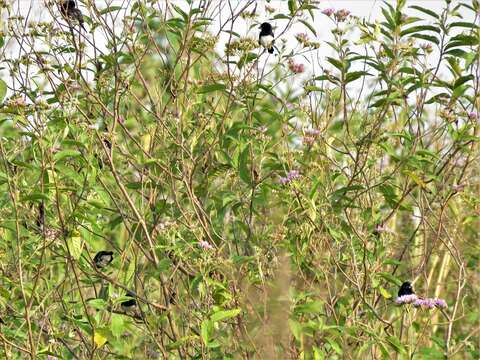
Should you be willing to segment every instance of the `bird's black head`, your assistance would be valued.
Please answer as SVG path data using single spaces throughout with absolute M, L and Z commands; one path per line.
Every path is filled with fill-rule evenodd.
M 270 23 L 266 22 L 265 22 L 260 25 L 260 27 L 261 31 L 267 33 L 273 32 L 272 31 L 272 25 Z
M 401 285 L 401 286 L 398 292 L 398 296 L 410 295 L 414 294 L 414 291 L 411 283 L 407 281 Z
M 129 299 L 121 303 L 121 306 L 125 308 L 130 308 L 136 306 L 136 300 L 134 297 L 133 292 L 132 294 L 129 290 L 125 296 Z
M 66 15 L 74 9 L 76 8 L 76 4 L 74 0 L 67 0 L 61 3 L 61 9 L 64 14 L 65 15 Z

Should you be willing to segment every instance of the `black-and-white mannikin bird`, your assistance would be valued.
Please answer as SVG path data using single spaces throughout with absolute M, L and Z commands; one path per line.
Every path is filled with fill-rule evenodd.
M 81 12 L 78 8 L 76 4 L 75 0 L 64 0 L 60 5 L 60 11 L 63 16 L 68 20 L 74 20 L 78 21 L 79 25 L 85 30 L 83 16 Z
M 406 295 L 410 295 L 415 294 L 411 283 L 407 281 L 401 285 L 401 286 L 398 292 L 398 297 L 400 297 Z
M 95 267 L 99 269 L 103 268 L 107 266 L 112 262 L 113 258 L 113 252 L 111 251 L 100 251 L 95 255 L 93 260 Z
M 275 51 L 273 47 L 274 43 L 274 35 L 271 23 L 265 22 L 260 25 L 259 44 L 262 46 L 271 54 Z
M 124 312 L 126 313 L 130 313 L 134 311 L 135 311 L 137 303 L 133 295 L 134 294 L 128 293 L 125 295 L 130 299 L 121 303 L 121 307 Z

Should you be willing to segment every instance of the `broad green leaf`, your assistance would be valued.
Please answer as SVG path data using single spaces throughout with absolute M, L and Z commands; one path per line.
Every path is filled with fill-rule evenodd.
M 249 154 L 249 146 L 246 146 L 245 148 L 240 155 L 239 158 L 238 168 L 240 177 L 246 184 L 250 186 L 252 183 L 250 171 L 248 166 Z
M 302 327 L 302 326 L 298 321 L 291 319 L 289 319 L 288 322 L 290 330 L 294 336 L 297 341 L 301 341 Z
M 203 320 L 201 324 L 201 332 L 200 330 L 202 340 L 205 345 L 208 346 L 211 336 L 213 332 L 213 323 L 211 320 L 205 319 L 207 320 Z
M 397 353 L 404 354 L 406 353 L 406 350 L 404 346 L 399 339 L 395 336 L 389 336 L 387 337 L 388 343 Z
M 98 298 L 96 299 L 91 299 L 87 301 L 88 305 L 98 310 L 103 310 L 107 308 L 107 304 L 105 300 Z
M 212 322 L 217 322 L 226 320 L 237 316 L 241 311 L 241 309 L 231 309 L 233 310 L 228 310 L 216 312 L 217 313 L 212 314 L 211 319 Z
M 59 161 L 67 157 L 76 157 L 81 156 L 81 153 L 79 151 L 70 149 L 66 149 L 68 150 L 63 150 L 59 152 L 54 155 L 54 159 L 55 161 Z
M 83 241 L 81 238 L 80 234 L 76 231 L 74 231 L 71 237 L 69 237 L 67 241 L 69 248 L 71 254 L 74 259 L 77 260 L 80 258 L 82 252 L 83 246 Z
M 0 102 L 4 102 L 3 101 L 6 95 L 7 91 L 7 87 L 6 83 L 2 80 L 0 78 Z
M 113 313 L 111 317 L 111 324 L 110 328 L 112 333 L 115 337 L 120 337 L 118 336 L 122 335 L 125 330 L 124 320 L 124 316 L 122 315 Z
M 206 85 L 201 86 L 197 91 L 198 94 L 204 94 L 216 91 L 222 91 L 226 90 L 226 86 L 225 84 L 217 83 L 216 84 L 212 84 Z

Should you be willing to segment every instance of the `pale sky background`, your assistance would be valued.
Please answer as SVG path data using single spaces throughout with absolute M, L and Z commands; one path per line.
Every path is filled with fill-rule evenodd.
M 317 32 L 317 37 L 313 36 L 303 24 L 295 23 L 292 28 L 280 37 L 286 41 L 287 52 L 295 49 L 299 50 L 295 34 L 302 32 L 307 32 L 312 40 L 321 42 L 321 47 L 315 55 L 307 58 L 297 60 L 306 63 L 307 69 L 305 76 L 313 72 L 318 73 L 319 66 L 325 65 L 323 59 L 331 54 L 331 49 L 323 42 L 332 38 L 330 31 L 333 27 L 333 22 L 326 16 L 320 13 L 324 9 L 329 8 L 350 10 L 352 14 L 361 18 L 365 17 L 371 21 L 382 18 L 381 9 L 384 1 L 374 0 L 320 0 L 319 5 L 319 10 L 315 12 L 315 20 L 313 24 Z M 266 13 L 265 4 L 280 10 L 274 14 L 283 13 L 288 13 L 287 1 L 274 0 L 268 1 L 257 1 L 257 10 L 258 18 L 248 23 L 240 18 L 236 21 L 234 30 L 242 36 L 247 35 L 253 37 L 258 37 L 258 26 L 252 27 L 254 23 L 266 21 L 273 15 Z M 48 21 L 52 20 L 43 0 L 14 0 L 13 7 L 14 11 L 28 18 L 32 21 Z M 445 5 L 445 0 L 408 0 L 405 9 L 409 13 L 408 7 L 412 5 L 423 6 L 440 14 Z M 107 4 L 121 6 L 128 9 L 135 0 L 123 0 L 101 1 L 96 0 L 95 4 L 100 9 L 108 6 Z M 222 32 L 217 50 L 222 54 L 229 35 Z M 276 20 L 271 22 L 276 26 L 277 35 L 284 30 L 286 20 Z M 5 54 L 10 57 L 16 57 L 19 51 L 14 46 L 10 46 Z M 96 30 L 95 39 L 97 45 L 102 43 L 102 34 Z M 121 10 L 117 19 L 119 23 L 114 29 L 120 30 L 120 20 L 125 10 Z M 228 6 L 225 6 L 222 16 L 224 21 L 229 15 Z M 185 0 L 172 1 L 181 6 L 188 6 Z M 273 56 L 269 58 L 269 62 L 279 61 L 278 57 Z M 245 0 L 232 1 L 231 3 L 241 5 Z M 417 16 L 428 19 L 427 15 L 415 12 Z M 388 0 L 389 3 L 395 6 L 396 1 Z M 352 40 L 359 39 L 353 33 Z M 435 62 L 435 52 L 432 57 L 432 63 Z M 212 0 L 217 1 L 226 3 L 226 0 Z M 452 5 L 460 1 L 453 0 Z M 92 39 L 92 34 L 88 34 L 89 39 Z M 80 4 L 80 10 L 85 8 Z M 8 84 L 8 79 L 3 77 Z M 253 10 L 253 6 L 248 9 Z M 64 23 L 62 19 L 58 20 Z M 466 19 L 471 21 L 474 19 Z

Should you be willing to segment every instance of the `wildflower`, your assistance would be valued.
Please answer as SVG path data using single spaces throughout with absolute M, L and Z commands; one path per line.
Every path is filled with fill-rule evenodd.
M 317 129 L 305 129 L 304 132 L 306 135 L 313 136 L 317 136 L 321 134 L 321 131 Z
M 298 42 L 303 43 L 301 44 L 308 42 L 308 35 L 305 33 L 299 33 L 295 35 L 295 39 L 296 38 Z
M 408 294 L 410 295 L 406 295 L 400 296 L 395 299 L 395 303 L 398 305 L 409 304 L 417 301 L 418 299 L 417 295 L 413 294 Z
M 452 186 L 452 190 L 455 192 L 459 192 L 463 190 L 465 187 L 465 185 L 463 184 L 456 184 Z
M 198 242 L 198 244 L 200 248 L 202 248 L 204 250 L 212 250 L 213 248 L 213 247 L 208 241 L 202 240 Z
M 305 68 L 304 64 L 300 63 L 295 63 L 291 58 L 288 63 L 288 66 L 291 71 L 296 74 L 301 73 L 305 72 Z
M 99 130 L 99 124 L 90 124 L 89 126 L 88 124 L 88 129 L 95 130 Z
M 375 232 L 378 233 L 394 233 L 394 231 L 386 226 L 379 224 L 377 224 L 375 228 Z
M 474 112 L 470 112 L 469 114 L 468 112 L 468 117 L 471 121 L 472 120 L 478 119 L 478 114 Z
M 342 10 L 338 10 L 335 14 L 336 19 L 340 22 L 345 20 L 350 14 L 350 11 L 345 9 L 340 9 Z
M 444 299 L 434 298 L 427 298 L 421 299 L 423 298 L 419 298 L 412 304 L 416 307 L 424 307 L 428 309 L 432 309 L 436 307 L 441 308 L 447 308 L 447 304 L 445 300 Z
M 300 176 L 300 174 L 298 170 L 292 170 L 288 172 L 286 177 L 280 177 L 280 183 L 284 185 L 289 183 L 294 180 L 299 178 Z
M 323 14 L 330 17 L 332 15 L 335 13 L 335 9 L 331 8 L 326 8 L 328 9 L 324 9 L 322 12 L 322 14 Z
M 434 302 L 435 306 L 441 308 L 447 308 L 448 305 L 447 304 L 445 300 L 444 299 L 436 298 L 435 297 Z
M 306 136 L 304 137 L 303 138 L 303 143 L 306 144 L 311 144 L 315 142 L 315 138 L 314 137 Z
M 427 43 L 424 43 L 420 45 L 420 48 L 424 50 L 425 52 L 429 54 L 430 53 L 433 51 L 433 48 L 431 44 Z

